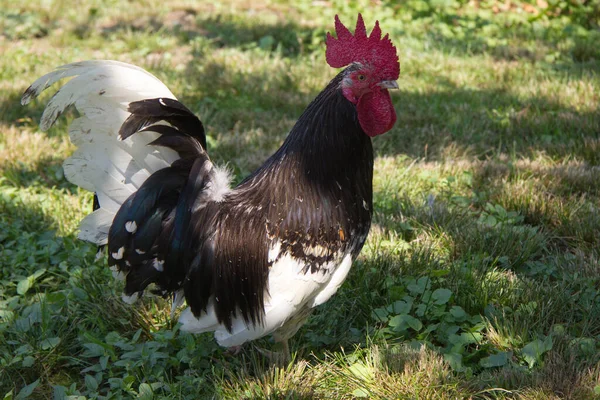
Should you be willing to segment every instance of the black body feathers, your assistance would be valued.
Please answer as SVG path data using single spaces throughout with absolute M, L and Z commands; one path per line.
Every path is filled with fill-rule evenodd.
M 264 316 L 265 296 L 268 292 L 268 280 L 270 267 L 285 254 L 304 262 L 306 274 L 319 274 L 343 254 L 351 254 L 355 259 L 364 243 L 371 223 L 373 158 L 371 140 L 359 125 L 355 106 L 343 96 L 338 86 L 347 70 L 341 72 L 306 109 L 279 150 L 257 170 L 231 191 L 224 189 L 223 174 L 214 168 L 206 152 L 206 141 L 202 124 L 185 106 L 174 100 L 159 98 L 129 104 L 130 116 L 120 129 L 123 140 L 141 130 L 151 130 L 161 135 L 149 145 L 172 148 L 182 157 L 169 167 L 154 173 L 121 207 L 114 219 L 108 238 L 109 263 L 128 275 L 124 294 L 131 295 L 144 290 L 153 282 L 160 294 L 166 294 L 182 290 L 194 315 L 200 316 L 213 300 L 218 321 L 231 331 L 233 318 L 241 316 L 248 324 L 260 324 Z M 269 252 L 275 246 L 279 246 L 277 252 Z M 170 125 L 155 125 L 163 121 Z
M 128 109 L 131 115 L 122 126 L 119 132 L 119 136 L 123 140 L 146 127 L 161 121 L 165 121 L 173 126 L 174 131 L 170 131 L 171 135 L 180 136 L 188 136 L 197 140 L 204 150 L 206 147 L 206 141 L 204 129 L 200 120 L 186 107 L 176 100 L 168 98 L 156 98 L 154 99 L 148 99 L 130 103 Z M 158 132 L 164 135 L 164 132 Z

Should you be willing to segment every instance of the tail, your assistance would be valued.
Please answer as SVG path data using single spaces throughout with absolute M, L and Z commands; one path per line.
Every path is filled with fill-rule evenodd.
M 49 102 L 41 118 L 40 127 L 46 131 L 69 106 L 74 105 L 81 115 L 69 127 L 70 139 L 78 148 L 63 164 L 66 178 L 76 185 L 96 193 L 100 207 L 81 222 L 79 238 L 101 245 L 106 244 L 111 223 L 121 204 L 142 185 L 151 174 L 172 164 L 178 157 L 176 152 L 168 150 L 159 151 L 146 145 L 158 138 L 158 133 L 146 132 L 126 140 L 118 140 L 119 129 L 131 114 L 128 110 L 128 104 L 151 97 L 176 98 L 157 78 L 140 68 L 127 64 L 114 61 L 87 61 L 63 66 L 37 80 L 26 90 L 22 98 L 22 105 L 27 104 L 44 90 L 62 78 L 75 76 L 58 91 Z
M 35 81 L 25 92 L 22 99 L 24 105 L 54 83 L 65 77 L 73 77 L 52 97 L 43 114 L 40 125 L 42 130 L 49 129 L 65 109 L 73 104 L 81 115 L 70 124 L 69 135 L 78 150 L 63 163 L 66 178 L 73 183 L 96 194 L 98 208 L 82 220 L 78 237 L 101 246 L 108 244 L 109 263 L 117 276 L 126 275 L 125 300 L 135 299 L 151 283 L 157 283 L 162 294 L 179 291 L 185 274 L 182 263 L 185 232 L 189 224 L 189 213 L 180 210 L 190 209 L 201 195 L 200 191 L 220 174 L 212 166 L 207 154 L 204 129 L 199 119 L 175 98 L 165 85 L 152 75 L 139 67 L 115 61 L 87 61 L 63 66 Z

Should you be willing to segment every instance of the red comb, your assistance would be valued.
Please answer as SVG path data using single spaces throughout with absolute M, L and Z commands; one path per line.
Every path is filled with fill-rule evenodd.
M 338 68 L 344 67 L 354 62 L 366 63 L 370 64 L 379 70 L 386 79 L 398 79 L 400 70 L 396 49 L 389 38 L 388 33 L 381 39 L 381 30 L 377 20 L 369 38 L 367 35 L 364 22 L 361 14 L 359 12 L 354 35 L 343 25 L 337 14 L 335 17 L 335 27 L 337 39 L 327 32 L 326 47 L 326 58 L 327 62 L 331 67 Z

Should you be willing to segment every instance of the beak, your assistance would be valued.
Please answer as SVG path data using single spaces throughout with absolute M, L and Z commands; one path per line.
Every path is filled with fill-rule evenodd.
M 386 89 L 398 89 L 399 87 L 397 81 L 393 80 L 384 80 L 386 81 L 382 81 L 377 85 L 379 86 Z

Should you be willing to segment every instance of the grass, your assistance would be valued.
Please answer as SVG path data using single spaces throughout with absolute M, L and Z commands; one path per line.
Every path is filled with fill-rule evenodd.
M 133 2 L 85 0 L 76 8 L 64 0 L 45 2 L 0 0 L 0 235 L 0 394 L 6 398 L 215 398 L 248 399 L 453 398 L 600 399 L 600 166 L 600 91 L 599 8 L 596 2 L 422 2 L 299 2 L 294 7 L 279 1 L 244 2 L 231 0 L 209 4 L 173 0 Z M 47 133 L 39 132 L 38 121 L 49 94 L 25 108 L 18 103 L 23 90 L 36 78 L 59 65 L 84 59 L 105 58 L 130 62 L 150 70 L 203 119 L 208 132 L 211 156 L 219 163 L 228 163 L 240 180 L 277 148 L 303 109 L 336 73 L 325 65 L 323 42 L 337 12 L 348 23 L 360 10 L 369 25 L 377 18 L 398 47 L 402 68 L 399 90 L 391 94 L 399 116 L 393 131 L 375 139 L 375 221 L 365 248 L 338 294 L 316 312 L 292 340 L 294 362 L 282 368 L 271 367 L 250 345 L 238 356 L 229 355 L 208 335 L 181 334 L 164 300 L 149 298 L 133 307 L 120 302 L 120 288 L 93 247 L 75 238 L 78 221 L 91 210 L 91 196 L 64 180 L 61 163 L 73 150 L 66 134 L 72 111 Z M 271 347 L 269 338 L 256 345 Z

